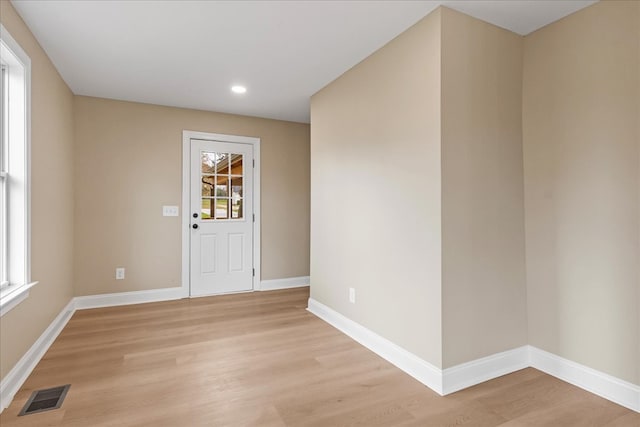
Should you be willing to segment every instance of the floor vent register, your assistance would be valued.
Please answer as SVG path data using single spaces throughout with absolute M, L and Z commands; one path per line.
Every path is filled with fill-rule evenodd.
M 60 408 L 70 387 L 70 383 L 66 385 L 34 391 L 19 414 L 20 416 L 43 412 Z

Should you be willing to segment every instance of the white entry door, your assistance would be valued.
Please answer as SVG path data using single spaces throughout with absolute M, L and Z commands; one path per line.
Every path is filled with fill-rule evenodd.
M 191 139 L 190 184 L 190 285 L 191 296 L 197 296 L 246 291 L 253 290 L 253 146 L 248 144 L 212 141 Z

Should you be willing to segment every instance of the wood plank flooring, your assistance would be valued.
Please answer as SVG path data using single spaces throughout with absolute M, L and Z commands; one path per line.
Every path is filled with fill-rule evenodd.
M 526 369 L 442 398 L 401 371 L 306 311 L 308 288 L 224 296 L 80 311 L 76 313 L 0 418 L 1 427 L 28 426 L 328 426 L 573 426 L 640 427 L 640 415 L 533 369 Z M 72 383 L 62 409 L 20 417 L 16 416 L 33 390 Z

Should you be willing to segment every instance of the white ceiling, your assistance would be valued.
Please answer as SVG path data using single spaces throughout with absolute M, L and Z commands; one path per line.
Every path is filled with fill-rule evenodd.
M 309 99 L 311 95 L 442 4 L 521 34 L 526 34 L 595 2 L 574 0 L 483 1 L 177 1 L 126 0 L 94 1 L 31 1 L 13 0 L 14 5 L 75 94 L 304 122 L 309 122 Z M 232 84 L 246 84 L 248 92 L 240 96 L 229 92 Z

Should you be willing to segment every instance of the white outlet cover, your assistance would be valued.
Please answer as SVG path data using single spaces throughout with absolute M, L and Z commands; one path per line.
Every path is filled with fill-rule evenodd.
M 116 280 L 123 280 L 125 277 L 125 268 L 116 268 L 116 272 L 115 276 Z
M 355 289 L 353 288 L 349 288 L 349 300 L 351 303 L 355 303 Z
M 164 206 L 163 207 L 163 216 L 172 216 L 176 217 L 179 216 L 179 208 L 178 206 L 170 205 L 166 205 Z

